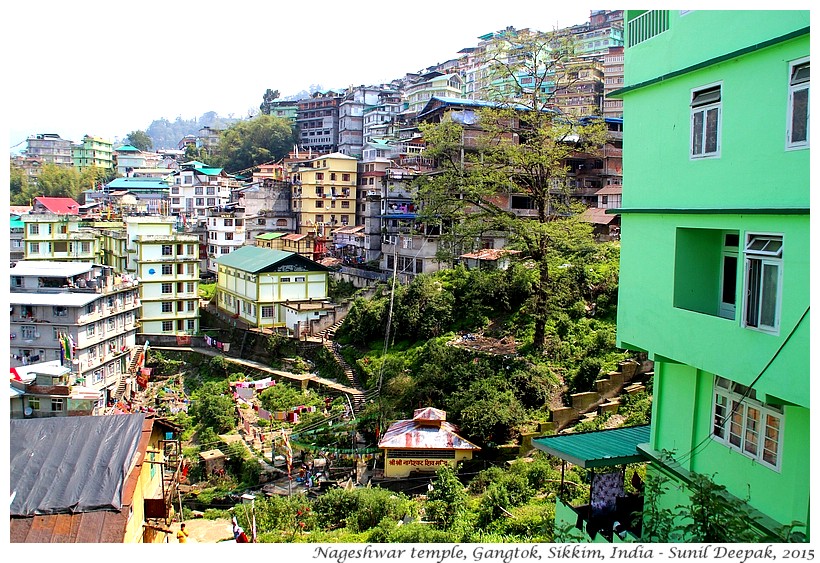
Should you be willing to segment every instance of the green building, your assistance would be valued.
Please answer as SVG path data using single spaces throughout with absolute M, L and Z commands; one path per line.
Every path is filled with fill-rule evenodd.
M 809 88 L 810 20 L 808 11 L 626 11 L 625 87 L 616 92 L 624 101 L 624 184 L 621 214 L 621 253 L 617 345 L 644 352 L 654 363 L 652 420 L 647 443 L 636 442 L 631 452 L 621 452 L 620 464 L 648 460 L 647 474 L 668 479 L 657 506 L 670 509 L 690 503 L 693 478 L 708 476 L 750 512 L 749 528 L 762 536 L 780 533 L 794 521 L 802 523 L 792 541 L 808 535 L 810 486 L 810 376 L 809 345 L 810 259 Z M 602 434 L 588 447 L 543 438 L 562 459 L 584 466 L 606 465 L 607 452 L 593 451 L 593 447 L 611 447 Z M 644 498 L 644 526 L 637 537 L 647 542 L 649 505 Z

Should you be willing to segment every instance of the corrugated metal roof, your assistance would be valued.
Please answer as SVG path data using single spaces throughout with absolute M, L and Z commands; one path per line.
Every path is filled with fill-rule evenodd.
M 285 235 L 285 233 L 279 232 L 273 232 L 271 233 L 264 233 L 256 236 L 255 238 L 258 239 L 267 240 L 271 240 L 279 238 Z
M 432 425 L 428 422 L 420 423 L 415 420 L 400 420 L 390 426 L 379 443 L 377 447 L 388 449 L 444 449 L 479 450 L 480 448 L 456 434 L 456 427 L 450 423 L 443 421 L 438 425 Z
M 10 419 L 10 487 L 13 497 L 10 504 L 10 516 L 26 516 L 102 510 L 119 510 L 123 505 L 124 486 L 141 438 L 145 419 L 143 414 L 115 416 L 86 416 L 34 419 Z
M 607 467 L 629 463 L 635 463 L 647 460 L 637 451 L 637 444 L 649 443 L 650 433 L 650 425 L 628 427 L 572 434 L 566 434 L 534 439 L 532 441 L 534 447 L 561 459 L 584 468 Z
M 217 264 L 227 266 L 251 273 L 258 273 L 272 270 L 277 266 L 284 263 L 303 266 L 305 271 L 327 271 L 327 268 L 307 258 L 292 252 L 271 249 L 255 246 L 243 246 L 228 254 L 220 257 L 216 260 Z

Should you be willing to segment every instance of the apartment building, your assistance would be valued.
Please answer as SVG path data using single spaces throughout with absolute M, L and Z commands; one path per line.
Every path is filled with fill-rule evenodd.
M 133 277 L 116 273 L 110 267 L 90 263 L 23 260 L 10 269 L 11 290 L 10 297 L 11 367 L 56 360 L 71 370 L 71 381 L 101 392 L 100 406 L 123 390 L 131 353 L 134 346 L 139 305 L 138 286 Z
M 199 161 L 190 161 L 181 165 L 180 169 L 172 174 L 170 181 L 170 213 L 181 218 L 185 224 L 205 223 L 208 208 L 223 206 L 230 201 L 231 190 L 235 187 L 240 187 L 239 182 L 225 172 L 222 168 L 210 167 Z
M 208 210 L 207 221 L 207 233 L 208 237 L 207 246 L 207 271 L 215 275 L 217 271 L 216 259 L 233 251 L 246 243 L 246 215 L 244 207 L 236 203 L 229 203 L 222 207 Z
M 296 164 L 291 168 L 291 180 L 293 184 L 293 208 L 296 214 L 298 235 L 312 233 L 322 237 L 330 234 L 324 232 L 325 227 L 330 228 L 355 224 L 356 209 L 355 204 L 357 177 L 357 158 L 339 153 L 331 153 Z
M 338 151 L 339 141 L 339 107 L 343 98 L 341 94 L 331 91 L 314 93 L 309 99 L 299 100 L 296 119 L 296 123 L 300 132 L 299 147 L 314 154 L 330 153 Z
M 99 263 L 102 259 L 102 253 L 97 232 L 92 228 L 83 226 L 81 218 L 77 215 L 63 213 L 37 212 L 33 211 L 20 216 L 20 220 L 23 224 L 23 247 L 25 260 L 33 261 L 37 260 L 54 261 L 89 262 Z
M 115 160 L 112 142 L 99 137 L 85 135 L 79 143 L 72 145 L 72 158 L 74 166 L 80 173 L 90 168 L 98 168 L 108 171 L 115 171 Z

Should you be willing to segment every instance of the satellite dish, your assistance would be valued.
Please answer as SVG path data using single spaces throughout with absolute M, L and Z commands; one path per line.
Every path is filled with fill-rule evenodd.
M 25 415 L 28 416 L 32 415 L 33 411 L 33 410 L 30 406 L 26 406 L 24 410 Z

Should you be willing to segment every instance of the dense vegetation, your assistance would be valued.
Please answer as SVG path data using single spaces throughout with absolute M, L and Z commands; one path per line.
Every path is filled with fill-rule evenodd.
M 533 288 L 540 274 L 529 259 L 515 262 L 506 270 L 469 270 L 462 266 L 416 277 L 408 285 L 395 287 L 391 318 L 389 284 L 373 298 L 356 300 L 337 334 L 344 355 L 360 372 L 360 380 L 367 389 L 380 388 L 382 423 L 409 416 L 414 408 L 427 405 L 448 411 L 448 419 L 460 425 L 463 436 L 484 446 L 503 444 L 512 441 L 538 421 L 549 420 L 549 406 L 561 406 L 565 393 L 591 390 L 600 373 L 612 370 L 627 356 L 615 347 L 615 314 L 619 249 L 617 243 L 595 243 L 588 226 L 568 219 L 562 228 L 573 233 L 549 255 L 550 284 L 548 292 L 552 314 L 546 319 L 547 346 L 541 351 L 532 346 L 535 321 Z M 473 339 L 476 333 L 498 345 L 475 350 Z

